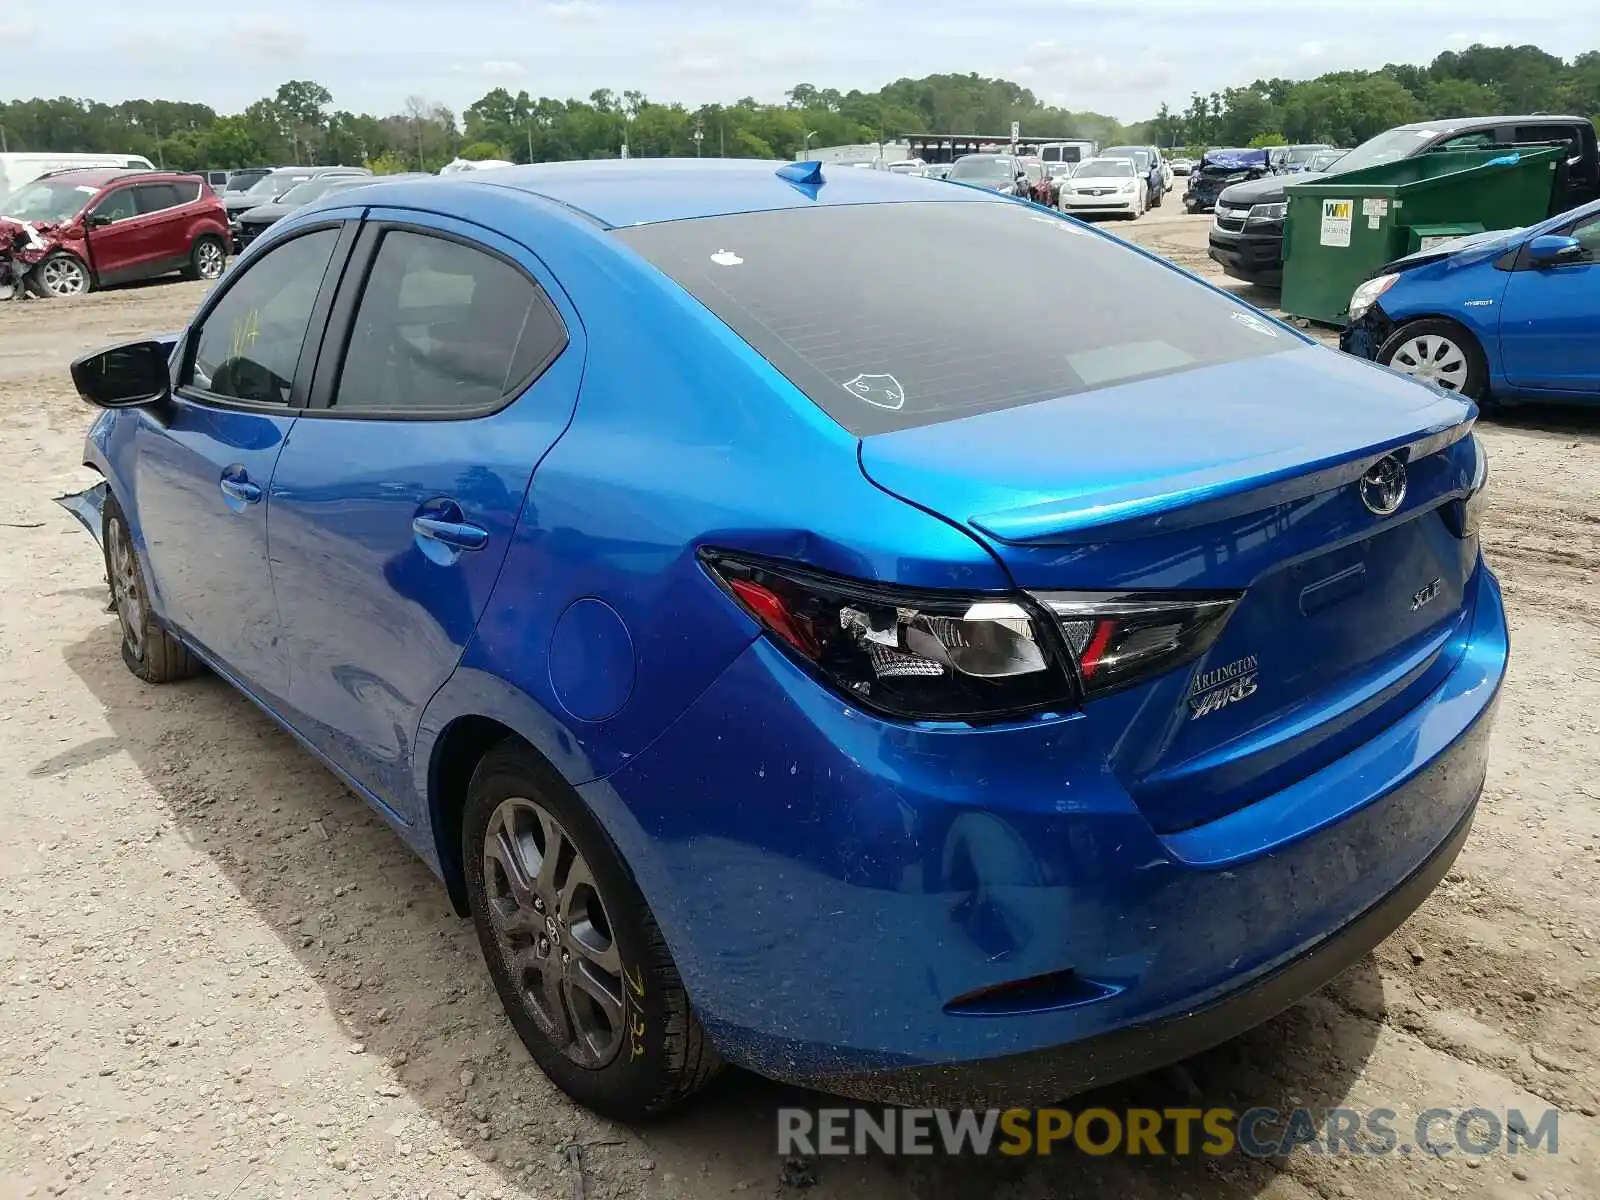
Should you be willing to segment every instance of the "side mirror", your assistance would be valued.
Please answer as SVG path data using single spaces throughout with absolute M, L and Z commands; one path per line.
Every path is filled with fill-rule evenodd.
M 146 406 L 159 403 L 171 397 L 171 386 L 167 344 L 151 340 L 128 343 L 82 357 L 73 362 L 70 369 L 74 385 L 83 399 L 99 407 L 110 409 Z
M 109 216 L 97 213 L 95 214 L 90 214 L 87 219 L 87 225 L 91 228 L 101 228 L 109 226 L 113 223 L 113 219 Z
M 1559 235 L 1544 235 L 1534 239 L 1529 245 L 1529 261 L 1534 266 L 1552 266 L 1578 259 L 1584 254 L 1584 247 L 1576 238 Z

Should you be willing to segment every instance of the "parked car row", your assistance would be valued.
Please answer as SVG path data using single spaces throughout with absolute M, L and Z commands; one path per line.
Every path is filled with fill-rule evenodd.
M 1056 159 L 1048 161 L 1039 156 L 978 153 L 961 156 L 951 166 L 946 179 L 1035 200 L 1047 206 L 1083 215 L 1112 214 L 1136 218 L 1149 209 L 1159 206 L 1173 183 L 1174 169 L 1157 146 L 1113 146 L 1091 158 L 1076 160 L 1067 156 L 1064 147 L 1077 148 L 1086 143 L 1060 143 L 1042 148 L 1058 150 Z

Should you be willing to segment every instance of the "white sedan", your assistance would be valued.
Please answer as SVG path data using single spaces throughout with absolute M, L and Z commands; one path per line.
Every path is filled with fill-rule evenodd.
M 1136 218 L 1145 212 L 1148 206 L 1148 182 L 1136 174 L 1134 164 L 1128 159 L 1097 158 L 1080 163 L 1070 177 L 1061 181 L 1059 207 L 1062 212 L 1085 216 L 1099 213 L 1121 215 Z

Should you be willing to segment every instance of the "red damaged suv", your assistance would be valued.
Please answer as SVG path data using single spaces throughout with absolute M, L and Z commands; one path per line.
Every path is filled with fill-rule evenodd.
M 76 169 L 54 172 L 31 181 L 0 200 L 0 222 L 22 223 L 33 231 L 27 258 L 35 262 L 28 281 L 37 296 L 60 297 L 82 294 L 97 287 L 179 272 L 189 279 L 216 279 L 224 269 L 230 237 L 224 205 L 199 176 L 172 172 L 107 169 Z

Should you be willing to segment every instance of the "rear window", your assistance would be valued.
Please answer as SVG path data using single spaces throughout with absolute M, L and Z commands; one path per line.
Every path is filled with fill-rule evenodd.
M 614 234 L 698 299 L 841 425 L 858 437 L 945 421 L 1136 380 L 1296 348 L 1304 343 L 1242 304 L 1224 298 L 1162 264 L 1061 218 L 1015 203 L 931 202 L 837 206 L 732 215 L 629 227 Z

